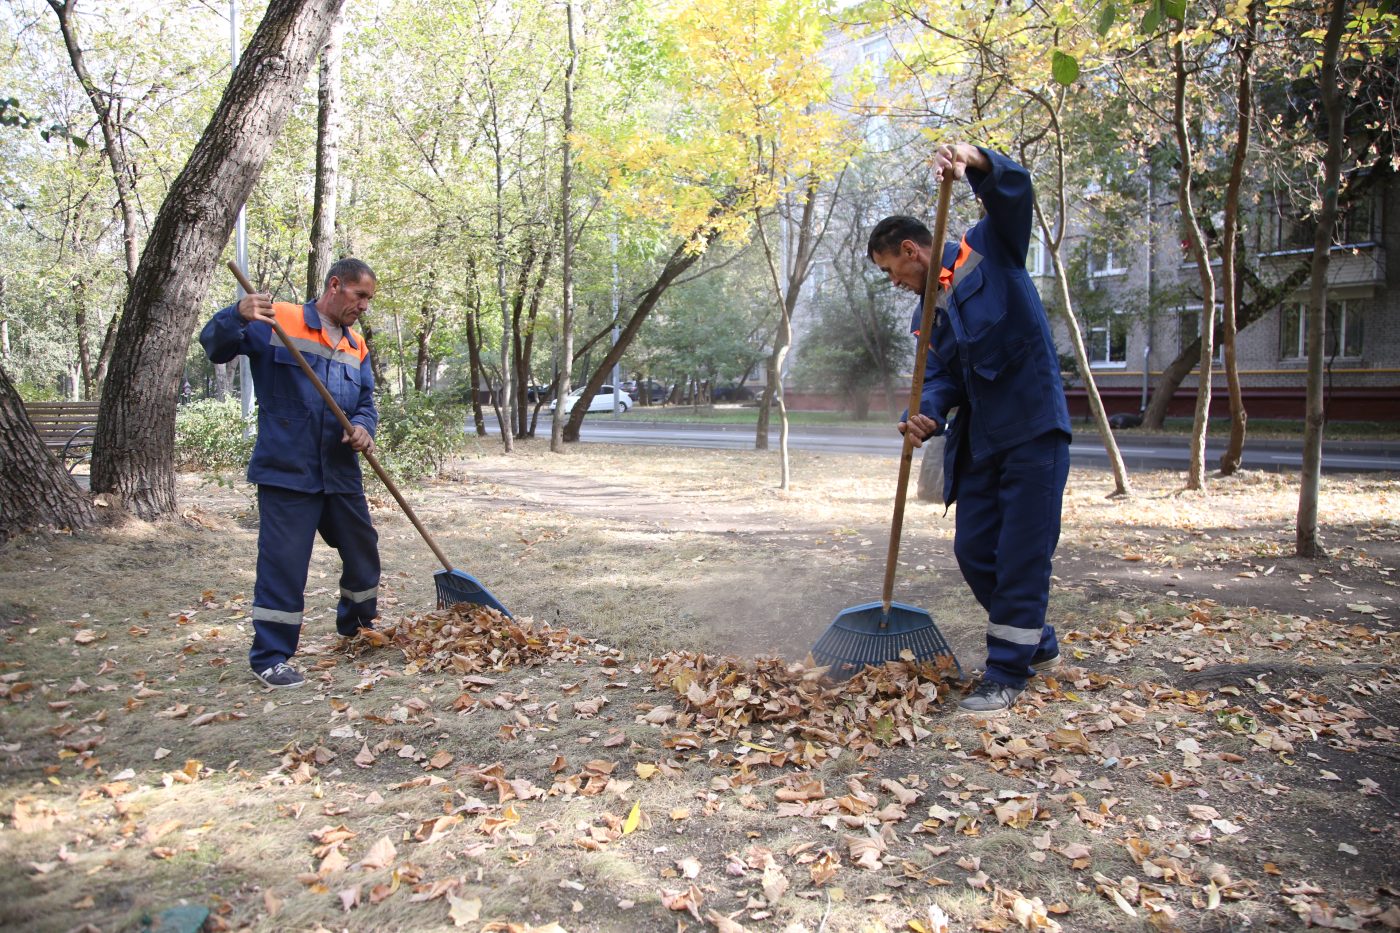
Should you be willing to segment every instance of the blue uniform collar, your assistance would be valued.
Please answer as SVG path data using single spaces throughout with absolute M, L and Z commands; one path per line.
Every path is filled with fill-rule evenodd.
M 321 320 L 314 301 L 309 301 L 303 305 L 304 321 L 307 327 L 318 331 L 322 329 Z M 341 330 L 347 341 L 352 348 L 358 348 L 353 332 L 348 326 Z

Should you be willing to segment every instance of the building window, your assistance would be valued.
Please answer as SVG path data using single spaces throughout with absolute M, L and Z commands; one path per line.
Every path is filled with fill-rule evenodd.
M 1267 212 L 1262 227 L 1261 251 L 1267 252 L 1293 252 L 1311 249 L 1315 243 L 1316 221 L 1311 215 L 1301 215 L 1294 213 L 1287 203 L 1280 201 L 1272 210 Z M 1380 231 L 1379 218 L 1380 205 L 1377 192 L 1369 191 L 1363 193 L 1339 214 L 1334 237 L 1335 244 L 1356 245 L 1376 242 Z
M 877 36 L 864 40 L 860 46 L 860 56 L 862 61 L 878 66 L 882 65 L 891 58 L 893 50 L 891 42 L 887 36 Z
M 1186 349 L 1188 345 L 1200 336 L 1200 330 L 1202 306 L 1184 307 L 1179 313 L 1179 352 Z M 1215 343 L 1213 350 L 1213 363 L 1223 365 L 1224 359 L 1224 340 Z
M 1096 277 L 1124 274 L 1127 270 L 1122 264 L 1122 257 L 1113 246 L 1103 243 L 1093 243 L 1090 247 L 1088 258 L 1089 275 Z
M 1028 273 L 1034 277 L 1048 276 L 1051 272 L 1051 262 L 1048 249 L 1043 240 L 1042 235 L 1038 229 L 1032 232 L 1027 255 L 1026 266 Z
M 1127 361 L 1128 324 L 1125 316 L 1117 312 L 1111 312 L 1105 320 L 1090 323 L 1087 330 L 1086 341 L 1086 352 L 1091 366 L 1108 368 L 1125 366 Z
M 1376 202 L 1372 194 L 1368 192 L 1350 205 L 1338 220 L 1337 239 L 1342 244 L 1359 244 L 1373 242 L 1375 238 L 1375 224 Z
M 1358 358 L 1362 355 L 1364 332 L 1363 302 L 1353 299 L 1328 301 L 1324 345 L 1326 358 Z M 1280 314 L 1280 358 L 1284 360 L 1301 360 L 1307 357 L 1307 302 L 1299 302 L 1282 307 Z

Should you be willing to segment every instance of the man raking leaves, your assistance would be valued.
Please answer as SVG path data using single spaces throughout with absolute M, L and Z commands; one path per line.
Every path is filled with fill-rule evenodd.
M 1028 171 L 1002 155 L 966 144 L 940 146 L 935 155 L 936 177 L 966 178 L 986 213 L 956 244 L 940 244 L 941 291 L 930 336 L 921 404 L 897 427 L 919 441 L 946 432 L 944 502 L 956 503 L 954 552 L 964 578 L 988 615 L 986 668 L 978 688 L 959 704 L 963 712 L 990 716 L 1010 709 L 1032 675 L 1060 663 L 1055 631 L 1046 621 L 1052 555 L 1058 540 L 1071 430 L 1054 346 L 1045 310 L 1025 266 L 1033 220 L 1033 189 Z M 910 216 L 891 216 L 878 223 L 869 238 L 868 255 L 896 286 L 922 296 L 935 244 L 925 224 Z
M 200 340 L 213 363 L 229 362 L 240 354 L 248 356 L 259 401 L 257 442 L 246 475 L 258 488 L 259 522 L 258 554 L 251 616 L 255 632 L 249 660 L 254 676 L 271 688 L 293 688 L 304 684 L 303 675 L 288 663 L 298 648 L 310 556 L 317 533 L 339 553 L 343 564 L 336 618 L 337 632 L 353 637 L 376 617 L 380 569 L 378 538 L 369 515 L 357 451 L 372 452 L 378 420 L 370 358 L 363 338 L 352 329 L 375 295 L 378 280 L 369 265 L 357 259 L 341 259 L 330 268 L 321 297 L 302 305 L 272 301 L 269 294 L 249 294 L 217 313 L 201 331 Z M 343 428 L 271 325 L 276 320 L 349 419 L 350 431 Z

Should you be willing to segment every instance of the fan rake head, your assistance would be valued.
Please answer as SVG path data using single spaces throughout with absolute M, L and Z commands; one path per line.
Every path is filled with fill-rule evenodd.
M 907 650 L 916 661 L 937 661 L 941 658 L 950 659 L 958 677 L 962 677 L 961 666 L 929 612 L 910 605 L 892 602 L 887 611 L 883 602 L 877 601 L 845 609 L 840 613 L 812 649 L 813 658 L 820 664 L 830 666 L 832 678 L 847 679 L 867 665 L 879 666 L 889 661 L 901 660 Z
M 438 608 L 447 608 L 459 603 L 477 604 L 492 607 L 507 616 L 511 615 L 501 602 L 484 587 L 477 579 L 461 570 L 439 570 L 434 576 L 436 587 Z

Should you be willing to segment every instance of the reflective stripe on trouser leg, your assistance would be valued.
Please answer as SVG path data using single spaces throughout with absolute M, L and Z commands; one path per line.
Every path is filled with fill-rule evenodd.
M 1068 471 L 1068 441 L 1062 433 L 1055 430 L 993 457 L 972 472 L 979 496 L 970 516 L 978 521 L 966 546 L 969 562 L 984 565 L 989 558 L 995 565 L 995 585 L 989 598 L 987 639 L 988 655 L 985 679 L 1019 688 L 1031 677 L 1030 662 L 1036 652 L 1058 650 L 1053 627 L 1045 624 L 1052 556 L 1059 538 L 1062 497 Z M 999 526 L 991 538 L 993 521 L 985 512 L 994 512 Z M 995 509 L 984 509 L 988 495 L 995 496 Z M 958 535 L 964 533 L 960 521 Z
M 336 616 L 337 631 L 343 635 L 352 635 L 360 628 L 369 624 L 377 615 L 377 599 L 380 576 L 380 559 L 377 545 L 378 537 L 371 520 L 366 500 L 362 493 L 327 494 L 319 528 L 322 538 L 339 553 L 342 563 L 339 600 Z
M 252 615 L 255 634 L 249 656 L 250 666 L 258 672 L 293 656 L 298 647 L 309 561 L 322 510 L 322 494 L 301 493 L 273 486 L 260 485 L 258 489 L 259 525 L 257 566 Z

